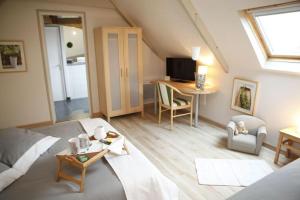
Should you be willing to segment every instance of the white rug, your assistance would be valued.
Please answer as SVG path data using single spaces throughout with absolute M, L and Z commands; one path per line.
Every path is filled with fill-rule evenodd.
M 199 184 L 204 185 L 232 186 L 248 186 L 269 174 L 273 172 L 272 168 L 263 160 L 246 160 L 224 159 L 205 159 L 199 158 L 195 160 L 196 167 L 198 178 Z

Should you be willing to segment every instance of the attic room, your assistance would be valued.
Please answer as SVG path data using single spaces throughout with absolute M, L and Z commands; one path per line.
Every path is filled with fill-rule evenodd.
M 260 199 L 269 200 L 300 200 L 300 173 L 300 89 L 296 89 L 300 84 L 300 1 L 272 0 L 151 0 L 0 0 L 0 174 L 0 200 L 97 200 L 246 200 Z

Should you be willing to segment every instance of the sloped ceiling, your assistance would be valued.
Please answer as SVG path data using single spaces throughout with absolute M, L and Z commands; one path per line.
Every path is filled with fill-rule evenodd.
M 110 1 L 111 0 L 35 0 L 33 1 L 41 2 L 58 3 L 70 5 L 77 5 L 81 6 L 96 7 L 103 8 L 114 9 L 113 3 L 112 5 Z M 27 1 L 25 0 L 17 0 L 20 1 Z M 1 2 L 2 0 L 1 0 L 0 1 Z M 4 0 L 2 1 L 6 1 Z
M 191 57 L 192 46 L 201 46 L 201 57 L 200 61 L 205 64 L 209 63 L 219 65 L 213 54 L 209 49 L 199 34 L 199 33 L 179 0 L 112 0 L 123 13 L 134 22 L 134 24 L 143 28 L 143 34 L 152 49 L 161 59 L 165 60 L 165 57 Z M 98 7 L 111 9 L 115 8 L 111 0 L 34 0 L 32 1 L 58 3 L 83 6 Z M 23 1 L 25 0 L 18 0 Z
M 138 26 L 142 27 L 145 37 L 151 42 L 151 46 L 159 53 L 161 58 L 169 56 L 174 56 L 191 57 L 191 50 L 193 46 L 201 46 L 201 55 L 212 58 L 213 60 L 213 55 L 203 41 L 188 15 L 179 1 L 169 0 L 119 0 L 115 0 L 116 6 Z
M 192 0 L 193 5 L 196 9 L 199 16 L 202 20 L 211 34 L 223 55 L 226 59 L 230 67 L 236 67 L 238 68 L 244 66 L 247 62 L 247 66 L 251 66 L 252 70 L 261 70 L 259 63 L 251 44 L 243 28 L 239 15 L 239 11 L 246 9 L 271 5 L 288 2 L 290 1 L 285 0 L 242 0 L 226 0 L 226 3 L 223 3 L 219 0 Z

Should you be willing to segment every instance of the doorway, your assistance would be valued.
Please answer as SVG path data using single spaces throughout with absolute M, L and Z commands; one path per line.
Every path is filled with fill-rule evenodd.
M 89 95 L 88 72 L 88 68 L 86 60 L 87 55 L 84 35 L 85 35 L 82 16 L 59 13 L 60 14 L 54 13 L 39 13 L 40 24 L 41 32 L 43 38 L 44 56 L 48 59 L 45 59 L 48 75 L 48 87 L 51 98 L 51 103 L 52 117 L 55 122 L 74 120 L 89 117 L 91 112 Z

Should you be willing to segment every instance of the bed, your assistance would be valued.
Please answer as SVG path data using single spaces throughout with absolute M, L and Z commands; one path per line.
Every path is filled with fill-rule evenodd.
M 68 181 L 55 182 L 56 164 L 55 154 L 65 149 L 68 145 L 67 140 L 72 137 L 75 137 L 81 133 L 85 132 L 81 125 L 78 121 L 71 121 L 57 124 L 49 127 L 34 129 L 32 130 L 47 135 L 61 138 L 43 154 L 40 157 L 30 168 L 25 175 L 24 175 L 0 192 L 0 200 L 12 200 L 16 199 L 29 200 L 56 200 L 60 199 L 67 200 L 83 200 L 81 199 L 90 200 L 126 200 L 126 198 L 123 187 L 121 183 L 113 170 L 104 158 L 88 168 L 85 181 L 85 189 L 84 193 L 78 193 L 78 186 Z M 65 168 L 65 171 L 70 174 L 75 176 L 79 176 L 79 172 L 72 168 Z
M 227 200 L 284 200 L 300 200 L 300 189 L 299 191 L 300 185 L 300 159 L 298 159 L 274 172 L 255 183 L 237 193 L 229 198 Z

